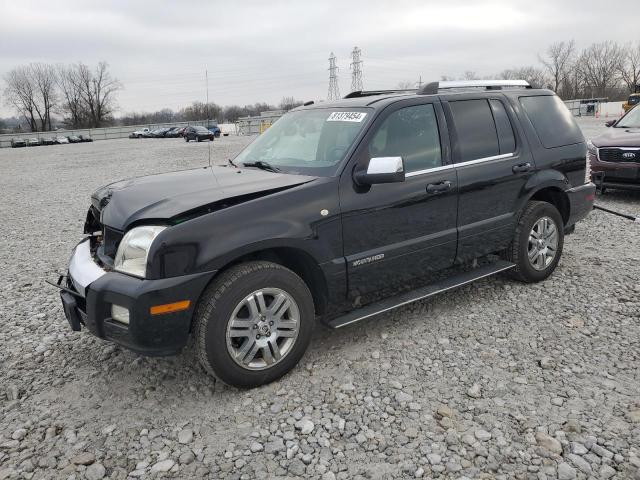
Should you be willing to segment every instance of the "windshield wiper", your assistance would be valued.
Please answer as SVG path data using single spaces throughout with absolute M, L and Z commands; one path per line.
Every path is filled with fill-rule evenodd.
M 263 161 L 255 161 L 253 162 L 244 162 L 243 161 L 242 166 L 247 167 L 255 167 L 264 170 L 278 173 L 280 170 L 279 168 L 272 165 L 267 162 Z
M 232 159 L 228 159 L 228 164 L 234 167 L 238 167 L 237 166 L 233 161 Z

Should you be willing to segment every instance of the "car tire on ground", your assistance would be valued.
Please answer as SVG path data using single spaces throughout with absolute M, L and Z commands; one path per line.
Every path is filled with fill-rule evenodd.
M 314 306 L 310 291 L 302 279 L 292 271 L 278 264 L 265 261 L 253 261 L 237 265 L 222 273 L 203 293 L 195 313 L 195 348 L 199 361 L 208 372 L 227 384 L 241 388 L 251 388 L 274 381 L 289 372 L 301 359 L 310 341 L 315 321 Z
M 561 257 L 564 239 L 564 222 L 557 208 L 550 203 L 538 201 L 530 201 L 526 205 L 519 218 L 512 243 L 504 253 L 504 258 L 517 266 L 507 272 L 511 277 L 517 280 L 528 283 L 539 282 L 549 277 L 555 269 Z

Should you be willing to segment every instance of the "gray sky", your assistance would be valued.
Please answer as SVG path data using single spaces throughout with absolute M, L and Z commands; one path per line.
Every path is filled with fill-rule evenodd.
M 623 43 L 640 40 L 637 22 L 637 0 L 601 0 L 473 1 L 455 0 L 434 2 L 417 0 L 355 1 L 212 1 L 208 0 L 176 1 L 28 1 L 0 0 L 0 77 L 17 65 L 32 62 L 82 62 L 92 64 L 105 59 L 125 89 L 118 94 L 119 114 L 134 111 L 151 111 L 166 107 L 178 109 L 194 100 L 205 100 L 204 69 L 208 67 L 210 100 L 223 105 L 266 101 L 276 103 L 287 94 L 303 100 L 326 98 L 328 84 L 327 59 L 332 50 L 338 58 L 340 92 L 344 95 L 350 90 L 349 54 L 355 44 L 362 49 L 364 88 L 393 88 L 401 81 L 436 80 L 443 74 L 457 76 L 470 69 L 482 76 L 513 67 L 537 64 L 537 54 L 554 41 L 575 38 L 578 47 L 609 39 Z M 0 89 L 0 116 L 13 113 L 3 102 Z

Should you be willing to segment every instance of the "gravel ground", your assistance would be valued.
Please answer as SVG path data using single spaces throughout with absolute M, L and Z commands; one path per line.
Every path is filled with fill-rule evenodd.
M 0 151 L 0 260 L 4 266 L 0 285 L 0 479 L 202 478 L 252 478 L 305 477 L 329 479 L 388 478 L 640 478 L 640 321 L 640 225 L 596 211 L 567 240 L 563 258 L 553 278 L 536 285 L 521 285 L 498 276 L 338 331 L 317 328 L 311 347 L 299 367 L 280 381 L 246 392 L 216 384 L 202 372 L 190 351 L 174 358 L 143 358 L 86 334 L 69 331 L 56 292 L 42 281 L 64 267 L 72 247 L 78 241 L 92 190 L 118 178 L 207 164 L 207 144 L 186 144 L 178 140 L 124 140 Z M 613 191 L 597 201 L 604 205 L 640 215 L 640 195 Z M 212 159 L 223 162 L 249 140 L 230 136 L 212 144 Z M 589 136 L 600 130 L 602 121 L 582 122 Z

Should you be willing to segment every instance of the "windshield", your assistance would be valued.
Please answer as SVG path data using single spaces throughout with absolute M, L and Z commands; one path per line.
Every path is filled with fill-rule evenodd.
M 315 109 L 290 112 L 279 119 L 233 160 L 235 164 L 251 164 L 255 162 L 264 162 L 280 171 L 321 176 L 332 176 L 335 172 L 335 168 L 343 159 L 354 140 L 370 116 L 369 109 L 357 108 L 349 111 L 332 109 Z
M 640 128 L 640 107 L 635 107 L 629 110 L 627 114 L 621 118 L 615 126 L 617 128 Z

